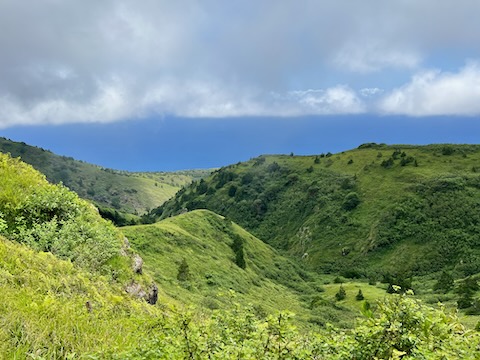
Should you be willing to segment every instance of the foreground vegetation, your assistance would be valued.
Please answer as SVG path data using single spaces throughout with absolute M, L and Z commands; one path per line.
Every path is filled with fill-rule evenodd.
M 467 330 L 459 323 L 455 314 L 443 309 L 433 309 L 407 295 L 392 295 L 370 306 L 364 304 L 363 313 L 353 330 L 343 330 L 332 327 L 307 331 L 297 328 L 292 321 L 293 314 L 285 312 L 261 316 L 253 306 L 241 306 L 236 303 L 236 294 L 230 293 L 231 303 L 229 307 L 208 312 L 175 306 L 164 296 L 156 307 L 122 294 L 116 286 L 103 277 L 95 276 L 77 268 L 69 262 L 57 259 L 51 254 L 33 251 L 0 237 L 0 358 L 11 359 L 250 359 L 469 359 L 477 359 L 480 340 L 478 331 Z

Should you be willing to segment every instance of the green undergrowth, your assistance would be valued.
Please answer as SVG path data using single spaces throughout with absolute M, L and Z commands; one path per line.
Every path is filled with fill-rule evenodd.
M 407 295 L 392 295 L 361 309 L 362 313 L 352 330 L 342 330 L 327 324 L 326 329 L 306 330 L 297 327 L 290 312 L 280 312 L 260 316 L 255 305 L 241 305 L 236 294 L 229 294 L 230 306 L 210 311 L 174 306 L 167 297 L 162 296 L 155 307 L 118 292 L 118 285 L 112 284 L 107 278 L 88 273 L 48 253 L 38 252 L 0 237 L 0 358 L 5 359 L 266 359 L 399 359 L 458 359 L 476 359 L 479 343 L 479 332 L 465 329 L 459 322 L 455 314 L 445 309 L 433 309 Z M 351 289 L 347 287 L 347 299 Z
M 48 183 L 44 176 L 17 158 L 12 158 L 8 155 L 0 154 L 0 234 L 11 240 L 24 244 L 37 251 L 49 252 L 62 259 L 71 261 L 74 265 L 93 273 L 101 274 L 126 287 L 132 281 L 145 289 L 152 284 L 148 274 L 137 274 L 131 266 L 136 253 L 124 243 L 124 235 L 111 223 L 101 218 L 96 208 L 63 186 Z
M 50 253 L 36 252 L 26 247 L 9 241 L 0 236 L 0 359 L 54 359 L 77 358 L 82 354 L 99 352 L 103 349 L 129 349 L 133 343 L 137 343 L 144 337 L 141 332 L 145 330 L 142 322 L 159 313 L 157 309 L 140 300 L 134 300 L 121 289 L 119 284 L 108 279 L 79 269 L 70 262 L 59 260 Z

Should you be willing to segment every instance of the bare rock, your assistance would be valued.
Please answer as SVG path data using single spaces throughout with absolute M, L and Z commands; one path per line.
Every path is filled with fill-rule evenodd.
M 132 267 L 134 272 L 138 274 L 142 274 L 143 270 L 143 259 L 137 254 L 136 253 L 133 257 L 133 263 Z
M 132 282 L 128 285 L 127 285 L 125 289 L 127 293 L 135 297 L 140 298 L 146 298 L 146 293 L 143 289 L 141 285 L 132 280 Z
M 128 249 L 130 249 L 130 245 L 129 241 L 127 237 L 124 237 L 124 239 L 122 247 L 120 250 L 120 255 L 123 256 L 128 256 Z

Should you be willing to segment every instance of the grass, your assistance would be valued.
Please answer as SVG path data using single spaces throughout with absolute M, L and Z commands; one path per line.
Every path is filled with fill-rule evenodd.
M 22 245 L 11 242 L 0 236 L 0 358 L 4 359 L 49 358 L 76 358 L 81 354 L 100 352 L 107 348 L 128 349 L 134 343 L 138 343 L 143 335 L 138 332 L 142 319 L 146 322 L 151 315 L 158 314 L 158 310 L 141 301 L 135 300 L 127 295 L 120 288 L 118 284 L 108 282 L 106 278 L 92 274 L 73 266 L 71 262 L 59 260 L 50 253 L 35 252 Z M 90 305 L 90 312 L 86 305 L 87 301 Z
M 315 295 L 320 285 L 310 274 L 282 256 L 272 248 L 230 221 L 206 210 L 198 210 L 167 219 L 155 224 L 124 227 L 122 230 L 136 249 L 146 261 L 145 267 L 165 292 L 169 296 L 184 304 L 197 304 L 206 309 L 226 308 L 233 301 L 243 304 L 253 304 L 260 313 L 274 313 L 281 310 L 288 310 L 296 313 L 298 322 L 304 327 L 314 315 L 305 296 Z M 246 270 L 242 269 L 235 264 L 235 255 L 231 247 L 234 236 L 240 236 L 244 244 Z M 184 258 L 189 266 L 189 276 L 187 281 L 179 281 L 177 277 L 180 265 Z M 335 317 L 339 317 L 336 322 L 348 318 L 348 314 L 343 315 L 332 306 L 328 306 Z

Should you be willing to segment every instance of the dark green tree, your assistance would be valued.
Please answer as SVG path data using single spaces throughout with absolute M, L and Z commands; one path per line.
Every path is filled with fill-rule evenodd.
M 339 301 L 340 301 L 346 298 L 346 292 L 342 285 L 341 285 L 338 291 L 335 295 L 336 300 Z
M 228 193 L 229 196 L 231 197 L 235 196 L 235 195 L 237 191 L 237 187 L 235 185 L 231 185 L 229 188 Z
M 356 298 L 357 302 L 358 301 L 364 300 L 364 296 L 361 289 L 359 289 L 359 290 L 355 298 Z
M 348 211 L 351 210 L 355 209 L 360 203 L 360 199 L 357 193 L 355 192 L 351 192 L 346 195 L 346 196 L 343 203 L 343 208 Z
M 177 275 L 177 279 L 180 281 L 186 281 L 190 279 L 190 275 L 189 266 L 185 258 L 183 258 L 182 261 L 179 266 Z
M 454 280 L 453 276 L 449 273 L 445 271 L 444 270 L 434 285 L 433 289 L 436 291 L 440 291 L 444 293 L 446 293 L 452 289 L 454 285 Z
M 231 246 L 232 249 L 235 255 L 235 261 L 236 265 L 243 269 L 247 268 L 246 267 L 246 263 L 244 255 L 244 243 L 243 239 L 239 236 L 234 234 L 233 238 L 233 242 Z

